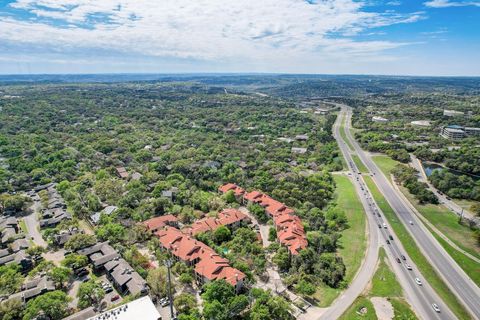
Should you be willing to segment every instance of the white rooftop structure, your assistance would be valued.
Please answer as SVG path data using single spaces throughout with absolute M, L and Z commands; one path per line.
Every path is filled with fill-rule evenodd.
M 464 114 L 464 112 L 453 110 L 446 110 L 446 108 L 443 112 L 443 115 L 446 116 L 452 117 L 455 116 L 463 116 Z
M 431 124 L 429 120 L 418 120 L 416 121 L 411 121 L 411 124 L 415 126 L 422 126 L 427 127 L 431 126 Z
M 383 117 L 378 116 L 374 116 L 373 118 L 372 116 L 372 121 L 377 122 L 388 122 L 388 119 L 387 119 Z
M 158 311 L 148 295 L 140 298 L 128 303 L 102 313 L 87 319 L 88 320 L 105 320 L 103 319 L 128 320 L 138 319 L 145 320 L 155 320 L 162 319 Z

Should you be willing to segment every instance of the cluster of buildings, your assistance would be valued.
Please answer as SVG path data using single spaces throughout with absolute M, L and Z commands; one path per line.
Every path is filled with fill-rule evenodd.
M 257 204 L 263 207 L 268 215 L 273 218 L 277 233 L 277 237 L 280 243 L 286 247 L 292 255 L 297 255 L 299 251 L 307 247 L 308 244 L 302 222 L 300 218 L 294 214 L 294 210 L 282 203 L 261 192 L 257 191 L 247 192 L 235 184 L 230 183 L 219 187 L 219 192 L 224 193 L 229 192 L 231 189 L 239 200 L 240 199 L 246 204 Z
M 467 127 L 456 125 L 449 125 L 441 128 L 441 132 L 440 135 L 445 138 L 448 139 L 454 140 L 458 140 L 471 136 L 480 136 L 480 128 L 472 127 Z
M 54 227 L 62 221 L 66 219 L 71 219 L 71 215 L 66 211 L 66 205 L 62 197 L 55 188 L 55 184 L 51 183 L 46 185 L 42 186 L 36 188 L 35 191 L 40 192 L 38 191 L 46 190 L 48 197 L 48 202 L 45 209 L 44 207 L 41 212 L 42 217 L 40 221 L 40 228 L 50 227 Z
M 27 270 L 31 268 L 33 264 L 33 259 L 26 251 L 30 246 L 28 241 L 25 237 L 25 235 L 20 229 L 17 218 L 10 216 L 0 216 L 0 233 L 1 237 L 0 242 L 0 265 L 16 264 L 21 266 L 23 270 Z
M 78 254 L 87 256 L 95 271 L 99 273 L 104 272 L 106 273 L 107 277 L 113 284 L 116 289 L 123 294 L 139 295 L 145 295 L 148 291 L 148 287 L 146 281 L 130 266 L 128 262 L 124 260 L 116 250 L 106 242 L 101 242 L 89 247 L 77 251 Z
M 38 296 L 48 292 L 56 289 L 53 281 L 46 276 L 41 276 L 25 282 L 21 287 L 21 291 L 9 296 L 8 300 L 12 300 L 17 299 L 24 303 Z
M 237 209 L 226 209 L 218 214 L 217 218 L 211 217 L 206 217 L 195 222 L 191 227 L 178 229 L 178 222 L 175 216 L 169 215 L 153 218 L 143 222 L 147 229 L 158 237 L 162 249 L 170 253 L 177 261 L 182 261 L 188 265 L 193 266 L 196 279 L 201 284 L 214 280 L 223 279 L 236 288 L 237 292 L 241 290 L 244 284 L 245 274 L 238 270 L 230 266 L 229 261 L 219 255 L 211 248 L 205 244 L 195 239 L 194 236 L 202 232 L 213 231 L 221 226 L 225 226 L 231 229 L 236 228 L 251 221 L 248 217 Z

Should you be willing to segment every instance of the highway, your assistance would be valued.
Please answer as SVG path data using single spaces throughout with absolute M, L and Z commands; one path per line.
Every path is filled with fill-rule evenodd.
M 343 107 L 341 112 L 334 127 L 334 135 L 351 171 L 353 175 L 353 180 L 363 204 L 363 202 L 367 203 L 367 209 L 369 228 L 371 235 L 376 232 L 380 239 L 379 244 L 384 246 L 391 264 L 399 282 L 404 290 L 407 299 L 411 304 L 417 315 L 422 319 L 457 319 L 445 304 L 438 296 L 431 286 L 427 283 L 419 272 L 417 267 L 411 260 L 392 230 L 387 221 L 383 219 L 383 213 L 377 205 L 356 166 L 352 158 L 350 149 L 347 144 L 343 141 L 339 132 L 341 121 L 345 115 L 348 116 L 347 109 Z M 339 315 L 333 313 L 338 309 L 342 309 L 335 304 L 325 313 L 322 319 L 337 319 Z M 356 297 L 353 292 L 341 302 L 346 304 L 348 299 L 348 305 L 342 307 L 346 310 Z M 440 307 L 440 313 L 434 312 L 432 304 L 435 303 Z M 349 135 L 347 130 L 347 138 L 354 144 L 353 138 Z M 416 284 L 416 278 L 420 279 L 422 285 Z M 378 250 L 378 247 L 374 249 L 370 243 L 369 250 Z M 364 264 L 369 263 L 368 256 Z M 407 265 L 411 267 L 411 270 L 407 269 Z M 398 257 L 401 263 L 396 262 Z M 369 272 L 374 273 L 374 269 Z M 344 295 L 348 293 L 348 288 Z M 354 281 L 357 281 L 358 276 Z M 404 256 L 405 260 L 401 258 Z
M 373 175 L 373 180 L 399 218 L 412 236 L 422 252 L 437 272 L 449 287 L 475 319 L 480 319 L 480 289 L 465 273 L 448 254 L 426 228 L 411 210 L 409 206 L 401 196 L 396 191 L 382 172 L 372 160 L 361 148 L 352 136 L 349 128 L 351 121 L 351 108 L 341 105 L 342 109 L 342 114 L 346 113 L 347 120 L 345 126 L 346 135 L 354 147 L 356 153 L 368 169 Z M 422 304 L 435 302 L 440 305 L 437 297 L 427 290 L 427 286 L 423 286 L 423 298 L 427 298 Z M 447 319 L 444 311 L 442 311 L 442 316 L 438 319 Z M 445 311 L 445 307 L 440 308 Z M 412 220 L 413 225 L 409 224 Z

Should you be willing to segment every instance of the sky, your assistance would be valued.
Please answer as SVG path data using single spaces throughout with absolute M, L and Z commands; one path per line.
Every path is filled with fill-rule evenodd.
M 134 0 L 0 0 L 0 74 L 63 73 L 272 73 L 425 75 L 480 76 L 480 0 L 384 0 Z

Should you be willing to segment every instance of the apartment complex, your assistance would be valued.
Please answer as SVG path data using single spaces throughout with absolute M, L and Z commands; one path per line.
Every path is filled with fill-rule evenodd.
M 253 191 L 251 192 L 243 192 L 243 201 L 245 204 L 252 203 L 262 206 L 267 214 L 272 217 L 277 231 L 277 237 L 280 243 L 286 247 L 292 255 L 297 255 L 301 249 L 306 248 L 308 244 L 303 226 L 300 218 L 294 214 L 294 210 L 282 203 L 259 191 Z M 233 184 L 228 184 L 219 188 L 219 191 L 236 189 L 240 187 Z
M 480 136 L 480 128 L 470 127 L 465 127 L 457 125 L 449 125 L 441 128 L 441 136 L 447 139 L 456 140 L 462 139 L 467 137 L 470 136 Z

